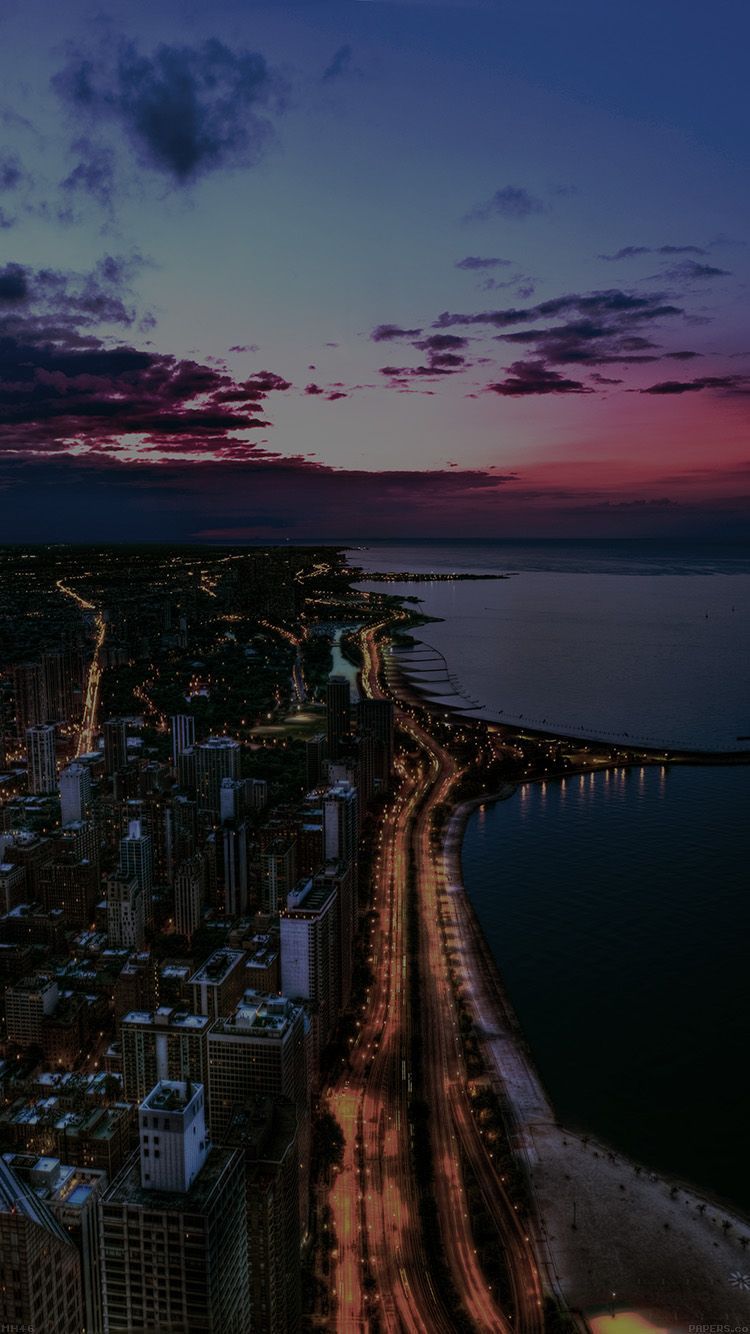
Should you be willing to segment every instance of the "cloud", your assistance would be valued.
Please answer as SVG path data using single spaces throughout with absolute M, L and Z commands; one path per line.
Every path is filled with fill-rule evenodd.
M 419 336 L 422 332 L 421 328 L 406 329 L 396 324 L 382 324 L 377 326 L 372 332 L 370 336 L 372 341 L 376 342 L 391 341 L 402 339 L 413 338 Z
M 337 49 L 321 77 L 321 82 L 331 82 L 351 72 L 352 66 L 352 47 L 346 43 Z
M 490 384 L 488 390 L 502 396 L 511 397 L 520 397 L 555 394 L 586 394 L 594 392 L 581 381 L 566 378 L 557 372 L 551 370 L 541 361 L 517 361 L 510 366 L 508 376 L 505 380 Z
M 449 334 L 432 334 L 425 338 L 415 342 L 414 346 L 420 350 L 439 353 L 466 347 L 468 343 L 467 337 Z
M 77 163 L 60 183 L 63 190 L 69 193 L 81 192 L 89 195 L 104 207 L 111 205 L 115 184 L 115 174 L 114 155 L 109 148 L 86 137 L 81 137 L 73 143 L 72 150 L 78 157 Z
M 18 156 L 14 153 L 3 150 L 0 154 L 0 192 L 10 192 L 15 190 L 28 178 Z
M 261 54 L 245 50 L 234 51 L 214 37 L 197 46 L 160 45 L 151 57 L 140 52 L 135 42 L 120 39 L 112 54 L 102 52 L 97 58 L 76 50 L 52 81 L 57 93 L 79 121 L 84 116 L 97 125 L 107 119 L 121 127 L 143 164 L 168 176 L 176 185 L 185 185 L 220 167 L 245 167 L 254 165 L 268 148 L 274 133 L 269 113 L 282 111 L 285 98 L 284 84 Z
M 668 244 L 657 247 L 641 246 L 626 246 L 611 254 L 599 254 L 597 258 L 610 262 L 618 261 L 643 255 L 654 255 L 673 256 L 687 254 L 703 256 L 707 253 L 705 248 L 694 245 L 674 245 Z
M 512 261 L 504 258 L 494 257 L 467 256 L 454 264 L 457 269 L 469 271 L 479 271 L 502 266 L 510 266 Z
M 663 381 L 637 391 L 643 394 L 658 395 L 676 395 L 707 390 L 745 390 L 750 384 L 750 378 L 744 376 L 729 375 L 725 376 L 708 376 L 698 377 L 689 381 Z
M 687 260 L 665 270 L 663 276 L 676 281 L 698 281 L 716 277 L 724 277 L 731 276 L 731 272 L 706 263 L 699 263 L 693 260 Z
M 477 205 L 464 215 L 464 221 L 486 221 L 496 217 L 513 220 L 522 220 L 545 211 L 545 206 L 542 201 L 522 187 L 508 185 L 499 189 L 487 200 Z
M 23 266 L 12 262 L 5 265 L 0 271 L 0 307 L 10 304 L 15 305 L 25 301 L 29 294 L 29 287 L 28 272 Z

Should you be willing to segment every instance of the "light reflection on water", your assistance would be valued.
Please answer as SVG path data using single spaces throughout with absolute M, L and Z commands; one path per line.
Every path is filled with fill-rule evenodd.
M 745 1151 L 745 1107 L 738 1084 L 746 1062 L 750 1028 L 746 997 L 746 941 L 750 927 L 750 896 L 747 892 L 747 811 L 750 807 L 750 768 L 658 766 L 545 784 L 526 784 L 511 798 L 470 819 L 464 846 L 465 882 L 559 1117 L 575 1128 L 598 1135 L 644 1162 L 690 1180 L 747 1208 L 750 1204 L 750 1162 Z

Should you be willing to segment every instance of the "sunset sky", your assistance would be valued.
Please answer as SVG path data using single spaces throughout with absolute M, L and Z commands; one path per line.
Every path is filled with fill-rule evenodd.
M 594 0 L 407 4 L 362 0 L 255 5 L 244 0 L 137 0 L 89 6 L 77 0 L 3 0 L 0 32 L 0 540 L 212 540 L 394 536 L 744 536 L 750 531 L 750 382 L 747 57 L 750 13 L 744 0 L 631 0 L 626 6 Z

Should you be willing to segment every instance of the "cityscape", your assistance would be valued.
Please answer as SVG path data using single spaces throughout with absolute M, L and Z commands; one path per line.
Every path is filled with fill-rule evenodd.
M 750 1328 L 750 1158 L 747 1147 L 750 740 L 750 569 L 747 90 L 750 7 L 739 0 L 631 0 L 627 7 L 586 0 L 191 0 L 5 0 L 0 7 L 0 1334 L 745 1334 Z
M 502 797 L 520 782 L 716 759 L 590 744 L 482 722 L 431 706 L 405 669 L 422 616 L 382 583 L 361 587 L 361 571 L 338 548 L 169 549 L 46 547 L 3 551 L 2 652 L 15 658 L 3 683 L 0 961 L 4 1018 L 0 1131 L 0 1226 L 5 1260 L 2 1321 L 10 1329 L 112 1331 L 571 1330 L 608 1301 L 594 1235 L 580 1237 L 586 1270 L 558 1236 L 567 1213 L 599 1228 L 589 1195 L 607 1196 L 615 1154 L 594 1154 L 560 1179 L 561 1143 L 585 1156 L 588 1145 L 556 1124 L 462 882 L 455 844 L 467 812 L 488 791 Z M 709 1228 L 715 1261 L 689 1231 L 659 1258 L 660 1298 L 701 1308 L 714 1266 L 740 1264 L 747 1242 L 726 1216 Z M 647 1245 L 634 1228 L 623 1278 L 631 1285 L 650 1269 Z M 679 1232 L 685 1203 L 662 1191 L 648 1206 Z M 626 1193 L 655 1191 L 637 1168 Z M 686 1279 L 686 1250 L 703 1270 Z

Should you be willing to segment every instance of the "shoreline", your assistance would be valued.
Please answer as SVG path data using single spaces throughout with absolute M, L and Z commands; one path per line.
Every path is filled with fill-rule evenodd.
M 593 1135 L 570 1130 L 556 1121 L 553 1108 L 463 880 L 461 856 L 466 827 L 474 809 L 512 795 L 504 790 L 455 804 L 443 833 L 442 848 L 447 896 L 453 905 L 452 920 L 461 943 L 460 990 L 471 1010 L 488 1078 L 510 1114 L 509 1142 L 528 1179 L 540 1253 L 552 1294 L 562 1297 L 571 1314 L 584 1320 L 614 1311 L 637 1311 L 663 1322 L 676 1334 L 697 1323 L 731 1322 L 734 1330 L 750 1325 L 750 1293 L 732 1285 L 732 1274 L 748 1274 L 747 1249 L 741 1242 L 750 1238 L 750 1220 L 737 1208 L 679 1178 L 645 1166 Z

